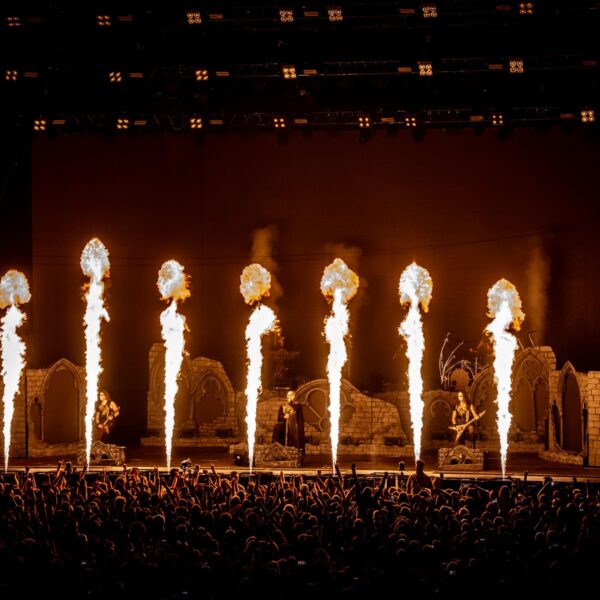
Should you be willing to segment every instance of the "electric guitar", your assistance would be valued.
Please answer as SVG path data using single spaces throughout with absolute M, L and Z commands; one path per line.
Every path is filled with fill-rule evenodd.
M 484 415 L 486 411 L 484 410 L 475 417 L 471 418 L 470 420 L 463 424 L 459 425 L 454 425 L 448 427 L 456 432 L 455 442 L 457 445 L 465 430 L 469 425 L 478 420 Z

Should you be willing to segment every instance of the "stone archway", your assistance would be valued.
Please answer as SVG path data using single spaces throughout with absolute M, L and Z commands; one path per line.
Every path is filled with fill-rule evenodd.
M 83 437 L 83 410 L 82 401 L 83 383 L 75 365 L 65 359 L 61 359 L 48 370 L 42 388 L 42 405 L 41 409 L 42 431 L 42 440 L 49 444 L 79 442 Z
M 193 406 L 192 402 L 191 385 L 193 375 L 189 357 L 185 356 L 182 363 L 178 383 L 178 388 L 175 400 L 175 426 L 174 437 L 180 437 L 182 430 L 189 421 Z M 157 358 L 152 362 L 150 377 L 150 401 L 155 405 L 155 409 L 161 414 L 161 423 L 164 418 L 164 373 L 165 357 L 164 348 L 160 346 L 160 352 Z
M 197 382 L 194 387 L 193 398 L 193 405 L 192 418 L 197 428 L 204 424 L 213 422 L 220 418 L 227 415 L 228 396 L 227 387 L 218 374 L 212 370 L 207 370 Z
M 453 407 L 448 397 L 444 395 L 434 397 L 426 408 L 424 416 L 423 431 L 424 438 L 431 441 L 447 439 L 452 415 Z
M 517 354 L 513 372 L 513 388 L 511 409 L 514 419 L 514 425 L 522 432 L 533 434 L 537 435 L 544 426 L 543 422 L 545 417 L 548 403 L 548 368 L 544 360 L 534 348 L 527 348 Z
M 478 373 L 473 383 L 469 399 L 478 413 L 485 411 L 479 422 L 479 426 L 489 432 L 496 431 L 496 416 L 497 410 L 495 402 L 497 392 L 494 383 L 492 367 L 486 367 Z
M 583 417 L 582 419 L 583 408 L 577 375 L 572 366 L 569 362 L 562 371 L 560 388 L 562 404 L 562 448 L 567 451 L 580 453 L 583 449 Z

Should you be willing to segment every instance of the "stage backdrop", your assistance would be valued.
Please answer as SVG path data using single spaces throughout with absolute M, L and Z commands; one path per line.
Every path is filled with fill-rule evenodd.
M 430 313 L 424 317 L 427 349 L 424 369 L 427 387 L 438 387 L 437 359 L 444 336 L 449 330 L 475 348 L 486 324 L 486 291 L 498 279 L 505 276 L 519 288 L 528 318 L 523 329 L 536 329 L 532 340 L 554 346 L 560 363 L 570 358 L 578 369 L 600 369 L 600 257 L 597 165 L 600 161 L 600 143 L 583 132 L 542 134 L 520 129 L 503 142 L 491 131 L 484 134 L 431 132 L 418 144 L 406 132 L 392 138 L 378 132 L 369 143 L 360 143 L 354 133 L 294 135 L 283 145 L 273 136 L 212 135 L 199 144 L 190 136 L 125 136 L 109 144 L 101 135 L 35 141 L 33 152 L 33 300 L 29 330 L 31 366 L 44 367 L 63 356 L 80 365 L 84 362 L 81 250 L 90 237 L 99 236 L 110 250 L 112 267 L 107 299 L 111 322 L 103 326 L 104 386 L 124 408 L 116 437 L 129 440 L 143 434 L 149 347 L 160 338 L 159 315 L 163 307 L 155 283 L 162 260 L 177 258 L 191 276 L 191 298 L 180 308 L 188 320 L 187 348 L 193 356 L 205 355 L 222 361 L 238 389 L 243 389 L 245 368 L 244 330 L 249 311 L 239 292 L 239 274 L 250 257 L 253 230 L 272 224 L 279 231 L 274 253 L 283 295 L 275 302 L 288 348 L 300 352 L 293 371 L 309 378 L 324 376 L 327 347 L 321 332 L 328 307 L 318 288 L 322 270 L 338 253 L 350 249 L 349 262 L 361 277 L 361 289 L 352 306 L 350 378 L 362 389 L 378 389 L 384 383 L 403 384 L 407 365 L 397 328 L 405 313 L 398 303 L 398 279 L 404 267 L 414 259 L 430 271 L 434 284 Z

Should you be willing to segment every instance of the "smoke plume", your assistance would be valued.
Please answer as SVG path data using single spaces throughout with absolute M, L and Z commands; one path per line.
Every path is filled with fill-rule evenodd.
M 536 332 L 532 336 L 537 345 L 542 345 L 544 341 L 544 332 L 546 324 L 547 306 L 548 303 L 547 292 L 550 280 L 550 260 L 544 249 L 542 240 L 537 238 L 533 241 L 531 249 L 526 271 L 527 277 L 527 292 L 525 298 L 527 306 L 528 319 L 531 330 Z
M 274 250 L 278 237 L 278 229 L 276 225 L 272 224 L 253 231 L 252 236 L 251 262 L 260 264 L 268 270 L 271 274 L 271 286 L 269 298 L 271 305 L 275 305 L 279 299 L 283 296 L 283 290 L 277 278 L 277 274 L 279 266 L 273 257 Z

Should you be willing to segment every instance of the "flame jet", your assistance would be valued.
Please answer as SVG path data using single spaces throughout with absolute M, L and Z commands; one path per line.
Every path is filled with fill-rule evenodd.
M 86 446 L 86 461 L 89 466 L 92 441 L 93 423 L 93 418 L 98 395 L 98 382 L 102 369 L 101 363 L 100 330 L 102 320 L 111 321 L 104 305 L 104 278 L 108 278 L 110 265 L 108 251 L 102 242 L 98 238 L 94 238 L 87 243 L 82 252 L 80 262 L 83 273 L 89 277 L 89 281 L 84 287 L 84 295 L 86 303 L 86 310 L 84 316 L 86 347 L 86 405 L 85 424 Z
M 359 278 L 346 264 L 342 259 L 337 258 L 324 269 L 320 285 L 322 294 L 328 299 L 332 301 L 332 312 L 325 320 L 325 337 L 330 345 L 330 349 L 327 365 L 327 371 L 329 383 L 329 394 L 330 432 L 333 469 L 337 463 L 337 454 L 339 434 L 339 423 L 341 408 L 340 398 L 342 369 L 347 360 L 347 352 L 344 340 L 349 331 L 349 312 L 347 306 L 348 302 L 356 295 L 359 285 Z
M 400 304 L 409 304 L 409 309 L 405 319 L 399 327 L 399 333 L 405 338 L 407 345 L 406 355 L 409 361 L 408 368 L 410 409 L 415 457 L 416 461 L 420 459 L 423 405 L 422 395 L 423 391 L 423 382 L 421 374 L 422 359 L 424 354 L 425 344 L 422 321 L 419 306 L 427 313 L 432 296 L 432 280 L 427 270 L 413 262 L 405 268 L 400 278 L 399 285 Z
M 262 387 L 261 376 L 263 359 L 261 338 L 266 333 L 277 330 L 277 317 L 272 309 L 260 303 L 261 299 L 269 295 L 271 287 L 271 273 L 257 262 L 245 267 L 240 278 L 240 291 L 248 306 L 258 302 L 250 317 L 245 333 L 247 349 L 247 362 L 248 366 L 247 381 L 245 392 L 247 400 L 247 413 L 246 417 L 248 442 L 249 464 L 250 470 L 252 470 L 254 459 L 254 449 L 256 426 L 256 413 L 258 398 Z
M 191 295 L 188 286 L 188 280 L 184 272 L 184 267 L 175 260 L 170 260 L 163 263 L 159 271 L 157 284 L 162 300 L 170 302 L 167 308 L 161 313 L 160 320 L 165 349 L 165 371 L 164 375 L 165 389 L 164 394 L 166 466 L 170 471 L 173 433 L 175 421 L 175 399 L 178 389 L 177 381 L 183 360 L 185 343 L 184 334 L 186 327 L 185 317 L 177 312 L 177 301 L 183 301 Z
M 488 316 L 494 320 L 486 327 L 486 331 L 492 339 L 494 350 L 494 377 L 497 389 L 497 422 L 500 439 L 500 443 L 503 479 L 506 477 L 506 465 L 508 445 L 508 434 L 512 418 L 509 407 L 511 396 L 512 380 L 511 382 L 512 367 L 517 346 L 517 339 L 507 330 L 511 325 L 517 332 L 525 316 L 522 310 L 520 297 L 514 285 L 505 279 L 501 279 L 488 290 Z
M 28 282 L 24 274 L 15 270 L 8 270 L 0 281 L 0 309 L 8 308 L 5 315 L 0 321 L 0 340 L 2 355 L 2 373 L 4 388 L 3 396 L 4 418 L 3 423 L 5 473 L 8 469 L 9 454 L 11 439 L 11 427 L 14 410 L 14 398 L 18 392 L 21 375 L 25 365 L 24 357 L 26 346 L 15 330 L 26 320 L 26 315 L 19 309 L 19 305 L 29 302 L 31 298 Z

